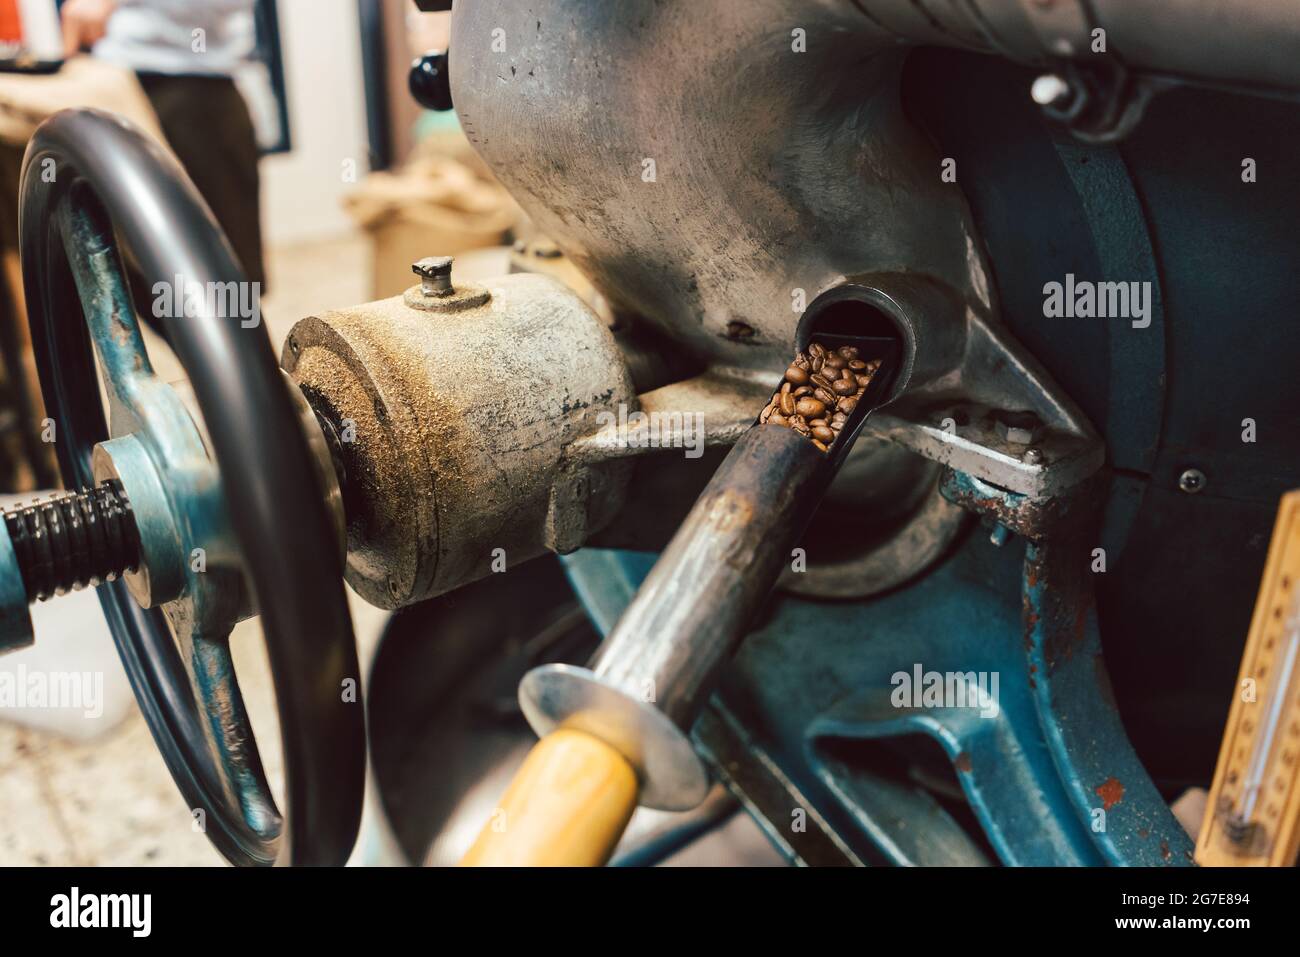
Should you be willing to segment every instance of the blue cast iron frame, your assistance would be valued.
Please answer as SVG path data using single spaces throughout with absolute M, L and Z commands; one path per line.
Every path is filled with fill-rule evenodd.
M 1102 501 L 1100 476 L 1055 499 L 1032 500 L 948 469 L 941 483 L 947 499 L 1018 536 L 1001 548 L 985 536 L 971 535 L 928 573 L 900 589 L 859 602 L 822 602 L 775 596 L 744 643 L 694 732 L 698 747 L 792 860 L 809 863 L 1084 865 L 1191 865 L 1193 842 L 1173 815 L 1131 746 L 1110 692 L 1092 598 L 1093 552 Z M 566 558 L 569 577 L 600 631 L 607 633 L 652 565 L 654 554 L 587 549 Z M 927 671 L 998 674 L 996 715 L 970 707 L 894 707 L 895 674 Z M 918 735 L 937 742 L 985 839 L 976 839 L 934 791 L 880 770 L 883 749 L 913 746 Z

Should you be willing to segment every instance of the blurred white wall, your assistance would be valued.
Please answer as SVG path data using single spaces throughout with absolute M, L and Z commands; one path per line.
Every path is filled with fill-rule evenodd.
M 261 162 L 263 236 L 268 245 L 328 238 L 353 231 L 353 224 L 340 205 L 340 197 L 357 185 L 344 178 L 350 168 L 357 182 L 367 173 L 367 140 L 357 0 L 278 0 L 292 151 L 265 157 Z

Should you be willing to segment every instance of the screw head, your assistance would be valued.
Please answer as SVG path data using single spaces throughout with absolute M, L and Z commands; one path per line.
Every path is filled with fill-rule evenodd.
M 1026 449 L 1021 458 L 1025 464 L 1034 465 L 1038 465 L 1043 463 L 1045 458 L 1041 450 L 1035 447 L 1031 447 Z
M 1195 467 L 1183 470 L 1178 480 L 1178 487 L 1187 494 L 1196 494 L 1204 490 L 1208 480 L 1204 473 Z

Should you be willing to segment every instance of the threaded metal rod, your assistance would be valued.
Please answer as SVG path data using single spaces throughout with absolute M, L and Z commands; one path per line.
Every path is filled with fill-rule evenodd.
M 14 550 L 29 602 L 45 600 L 78 588 L 113 580 L 138 566 L 140 550 L 139 536 L 130 504 L 118 480 L 107 480 L 92 488 L 65 494 L 5 512 L 3 516 Z

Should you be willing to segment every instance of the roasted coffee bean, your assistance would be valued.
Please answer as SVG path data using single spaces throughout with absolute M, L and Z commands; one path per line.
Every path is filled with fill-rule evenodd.
M 826 405 L 818 399 L 809 397 L 805 397 L 798 400 L 796 410 L 798 414 L 807 418 L 817 418 L 823 415 L 826 409 Z
M 760 423 L 787 427 L 810 439 L 819 450 L 828 451 L 838 439 L 875 373 L 881 365 L 881 359 L 862 360 L 858 348 L 849 345 L 830 350 L 819 342 L 811 342 L 805 351 L 798 352 L 788 366 L 780 386 L 760 415 Z

